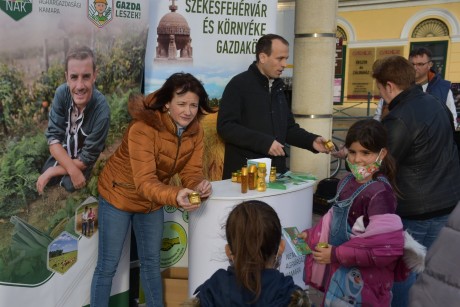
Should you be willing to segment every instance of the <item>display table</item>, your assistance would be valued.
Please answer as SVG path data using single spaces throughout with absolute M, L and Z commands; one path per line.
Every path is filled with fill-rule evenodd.
M 312 215 L 313 186 L 316 181 L 309 181 L 298 185 L 288 184 L 286 190 L 268 189 L 263 193 L 256 190 L 248 190 L 248 193 L 242 194 L 240 184 L 231 182 L 230 180 L 212 182 L 213 192 L 210 198 L 202 203 L 201 207 L 189 215 L 189 245 L 188 249 L 189 257 L 188 261 L 189 267 L 189 295 L 191 296 L 197 287 L 205 281 L 217 270 L 221 268 L 226 269 L 229 264 L 224 250 L 226 243 L 224 226 L 229 213 L 235 205 L 247 200 L 254 199 L 264 201 L 273 207 L 277 213 L 283 227 L 295 226 L 301 231 L 307 228 L 311 227 Z M 282 258 L 280 269 L 286 275 L 292 275 L 296 284 L 304 288 L 306 287 L 302 280 L 303 272 L 303 260 L 286 251 Z

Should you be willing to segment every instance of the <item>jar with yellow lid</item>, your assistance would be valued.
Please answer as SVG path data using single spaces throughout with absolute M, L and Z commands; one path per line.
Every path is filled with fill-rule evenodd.
M 201 198 L 199 193 L 197 192 L 193 192 L 189 194 L 188 193 L 188 198 L 190 203 L 193 205 L 198 205 L 198 207 L 201 203 Z
M 238 170 L 237 173 L 237 183 L 241 183 L 241 170 Z
M 259 163 L 258 164 L 257 183 L 257 191 L 263 192 L 266 191 L 266 184 L 265 180 L 266 174 L 266 164 L 262 162 L 261 162 Z
M 272 183 L 276 181 L 276 167 L 275 166 L 271 167 L 271 168 L 269 176 L 269 182 L 271 182 Z
M 326 140 L 328 141 L 324 142 L 323 143 L 326 149 L 330 152 L 335 152 L 336 150 L 336 148 L 334 144 L 331 140 Z

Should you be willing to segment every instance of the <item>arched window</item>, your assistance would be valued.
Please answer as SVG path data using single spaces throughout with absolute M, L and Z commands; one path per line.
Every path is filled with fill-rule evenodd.
M 342 41 L 345 42 L 347 41 L 347 36 L 345 31 L 339 26 L 337 26 L 336 35 L 337 38 L 342 38 Z
M 430 18 L 423 21 L 416 26 L 412 34 L 412 38 L 421 38 L 438 37 L 449 36 L 449 30 L 446 24 L 442 21 L 434 18 Z

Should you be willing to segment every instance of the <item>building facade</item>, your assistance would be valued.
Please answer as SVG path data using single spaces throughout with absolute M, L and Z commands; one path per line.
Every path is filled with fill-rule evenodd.
M 378 91 L 372 78 L 372 65 L 377 59 L 391 55 L 400 55 L 407 58 L 410 51 L 414 48 L 422 46 L 428 47 L 433 53 L 433 68 L 446 79 L 452 81 L 452 88 L 458 104 L 460 96 L 460 1 L 446 0 L 439 1 L 431 0 L 410 1 L 404 0 L 357 0 L 351 1 L 339 0 L 339 4 L 337 20 L 337 31 L 336 62 L 334 92 L 334 104 L 341 104 L 345 102 L 374 101 L 378 99 Z M 278 18 L 277 25 L 278 33 L 286 37 L 294 45 L 295 1 L 280 1 L 278 5 Z M 292 60 L 284 76 L 292 77 L 292 69 L 294 64 Z M 294 58 L 291 53 L 290 59 Z

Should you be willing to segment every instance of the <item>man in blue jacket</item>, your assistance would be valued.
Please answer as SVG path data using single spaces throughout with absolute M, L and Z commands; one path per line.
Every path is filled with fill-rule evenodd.
M 287 170 L 285 145 L 288 144 L 315 152 L 328 152 L 324 145 L 325 138 L 308 132 L 299 126 L 295 121 L 284 92 L 284 84 L 280 77 L 287 64 L 289 53 L 289 44 L 283 37 L 273 34 L 268 34 L 261 37 L 256 44 L 256 61 L 249 66 L 248 70 L 237 75 L 226 85 L 220 104 L 217 122 L 217 132 L 225 142 L 225 149 L 223 175 L 223 179 L 231 178 L 231 173 L 239 169 L 247 163 L 247 159 L 253 159 L 267 157 L 272 159 L 271 165 L 276 167 L 278 173 L 283 173 Z
M 69 192 L 83 188 L 89 178 L 93 166 L 104 148 L 110 122 L 110 110 L 105 98 L 95 87 L 95 83 L 97 74 L 95 61 L 93 52 L 87 46 L 72 48 L 66 56 L 65 67 L 65 74 L 66 82 L 57 88 L 51 107 L 46 135 L 51 155 L 44 165 L 42 172 L 36 183 L 37 193 L 42 194 L 46 185 L 51 185 L 59 183 Z
M 452 91 L 451 90 L 451 82 L 443 79 L 441 75 L 437 74 L 433 69 L 432 54 L 430 50 L 424 47 L 420 47 L 411 51 L 409 55 L 409 60 L 415 68 L 416 75 L 415 76 L 415 80 L 417 84 L 421 85 L 424 91 L 434 96 L 447 106 L 452 113 L 454 126 L 457 127 L 457 115 L 455 103 Z
M 424 92 L 426 92 L 434 96 L 448 107 L 451 112 L 453 117 L 452 121 L 456 129 L 457 126 L 457 113 L 453 94 L 450 88 L 452 83 L 443 79 L 441 75 L 437 74 L 432 67 L 433 65 L 432 58 L 432 54 L 430 50 L 424 47 L 420 47 L 411 51 L 409 55 L 409 60 L 415 68 L 415 82 L 421 86 Z M 384 116 L 388 113 L 388 104 L 382 99 L 380 99 L 375 112 L 374 119 L 381 121 Z

